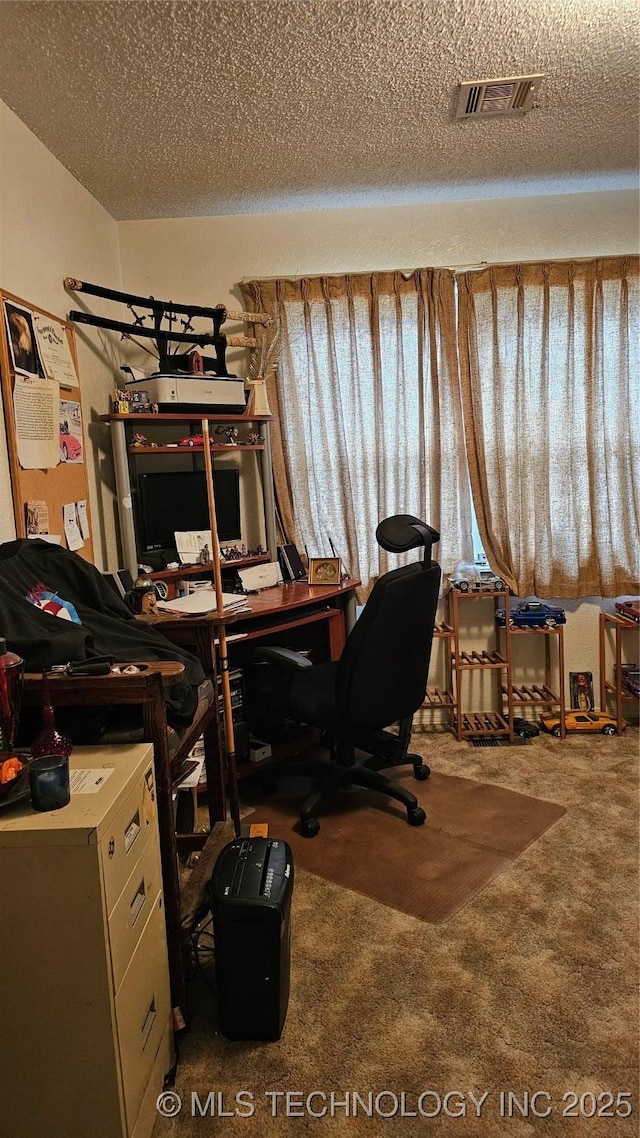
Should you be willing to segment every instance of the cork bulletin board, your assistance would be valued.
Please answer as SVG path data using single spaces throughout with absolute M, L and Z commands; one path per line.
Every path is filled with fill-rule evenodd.
M 70 323 L 4 290 L 0 290 L 0 372 L 15 524 L 17 536 L 23 538 L 34 532 L 59 536 L 61 546 L 72 548 L 88 561 L 94 561 L 82 409 L 75 332 Z M 71 523 L 75 513 L 75 531 Z

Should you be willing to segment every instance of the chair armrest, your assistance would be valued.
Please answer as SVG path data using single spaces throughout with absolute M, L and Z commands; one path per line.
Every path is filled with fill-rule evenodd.
M 268 662 L 279 668 L 283 671 L 292 672 L 313 667 L 312 662 L 304 655 L 287 648 L 281 647 L 270 647 L 266 646 L 256 650 L 255 655 L 255 660 Z

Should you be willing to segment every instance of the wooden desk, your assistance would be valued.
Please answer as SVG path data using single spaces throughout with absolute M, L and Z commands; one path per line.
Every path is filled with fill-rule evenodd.
M 252 611 L 221 617 L 214 613 L 195 616 L 175 616 L 166 613 L 143 619 L 153 623 L 173 642 L 195 652 L 208 672 L 216 679 L 218 673 L 216 646 L 220 625 L 224 620 L 230 661 L 235 654 L 240 667 L 243 663 L 243 646 L 256 641 L 267 641 L 298 647 L 311 629 L 326 630 L 322 651 L 328 660 L 338 660 L 355 619 L 355 590 L 359 583 L 357 579 L 347 579 L 337 586 L 310 586 L 305 581 L 275 586 L 247 596 L 247 605 Z M 221 804 L 216 816 L 220 820 L 224 817 L 224 763 L 219 762 L 214 778 L 215 786 L 209 786 L 209 800 Z M 265 762 L 283 760 L 306 746 L 302 740 L 299 746 L 292 742 L 284 746 L 283 753 Z M 254 772 L 260 764 L 240 763 L 237 768 L 238 778 Z M 221 751 L 221 716 L 218 716 L 218 750 Z M 211 775 L 207 772 L 208 786 Z
M 174 643 L 194 649 L 207 671 L 216 675 L 216 638 L 220 623 L 224 621 L 230 651 L 234 643 L 247 640 L 266 639 L 320 622 L 327 622 L 329 659 L 335 660 L 340 656 L 348 633 L 355 620 L 355 590 L 360 582 L 354 579 L 347 579 L 337 586 L 310 586 L 305 582 L 278 585 L 247 596 L 247 602 L 250 612 L 226 615 L 222 618 L 213 613 L 196 616 L 175 616 L 165 613 L 157 617 L 146 617 Z

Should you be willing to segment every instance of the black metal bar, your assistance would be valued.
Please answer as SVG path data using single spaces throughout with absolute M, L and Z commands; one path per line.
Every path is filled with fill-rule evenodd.
M 219 348 L 226 346 L 226 338 L 221 334 L 215 335 L 207 334 L 172 332 L 165 330 L 131 324 L 74 310 L 69 312 L 70 321 L 122 332 L 128 335 L 150 338 L 156 340 L 185 342 L 202 346 L 209 345 L 215 345 Z
M 65 288 L 69 291 L 78 291 L 107 299 L 149 308 L 154 312 L 162 312 L 171 311 L 192 316 L 200 316 L 214 319 L 214 326 L 219 327 L 226 320 L 226 309 L 224 305 L 209 307 L 194 305 L 177 305 L 170 301 L 158 300 L 152 297 L 143 297 L 102 287 L 68 277 L 64 282 Z

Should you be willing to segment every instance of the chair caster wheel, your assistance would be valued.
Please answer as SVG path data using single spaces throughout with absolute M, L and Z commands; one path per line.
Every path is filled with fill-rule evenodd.
M 300 824 L 300 831 L 303 836 L 310 838 L 315 837 L 318 833 L 320 829 L 320 825 L 316 818 L 310 817 L 301 819 Z
M 419 806 L 414 808 L 410 808 L 407 812 L 407 817 L 409 824 L 416 826 L 420 826 L 426 821 L 426 812 Z
M 429 778 L 431 771 L 429 766 L 421 762 L 414 764 L 413 769 L 414 777 L 419 781 L 424 781 Z

